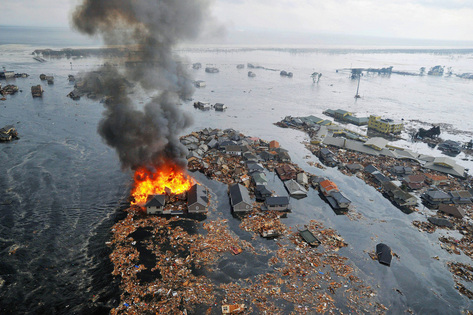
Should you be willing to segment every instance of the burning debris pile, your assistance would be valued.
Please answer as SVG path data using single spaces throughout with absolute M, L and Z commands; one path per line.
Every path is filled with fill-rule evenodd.
M 133 205 L 144 205 L 148 200 L 149 196 L 154 195 L 161 195 L 165 194 L 172 195 L 178 195 L 187 192 L 195 182 L 190 176 L 186 175 L 183 170 L 176 165 L 170 164 L 164 164 L 158 169 L 152 169 L 141 167 L 136 170 L 134 175 L 135 185 L 132 190 L 131 194 L 133 199 L 131 203 Z

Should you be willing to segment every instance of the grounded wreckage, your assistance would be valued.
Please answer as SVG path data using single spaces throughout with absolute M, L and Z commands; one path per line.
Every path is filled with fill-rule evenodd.
M 15 128 L 11 125 L 8 125 L 0 129 L 0 141 L 4 142 L 9 141 L 15 140 L 19 139 L 18 134 L 18 133 Z

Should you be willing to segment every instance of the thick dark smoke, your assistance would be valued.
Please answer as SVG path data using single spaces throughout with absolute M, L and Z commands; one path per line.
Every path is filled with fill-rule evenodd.
M 132 49 L 125 67 L 119 69 L 108 66 L 98 70 L 102 75 L 100 82 L 101 93 L 106 96 L 104 117 L 99 124 L 98 131 L 108 145 L 116 149 L 123 168 L 135 168 L 139 166 L 157 166 L 164 161 L 169 159 L 181 164 L 186 150 L 179 141 L 178 136 L 179 132 L 191 124 L 191 119 L 176 107 L 179 102 L 190 98 L 194 91 L 191 80 L 185 68 L 172 51 L 176 44 L 197 37 L 204 19 L 208 15 L 210 2 L 205 0 L 83 0 L 82 4 L 78 6 L 73 14 L 73 25 L 79 31 L 92 36 L 101 36 L 107 45 L 126 45 Z M 137 109 L 128 95 L 128 89 L 124 82 L 130 82 L 139 86 L 146 91 L 158 95 L 141 110 Z

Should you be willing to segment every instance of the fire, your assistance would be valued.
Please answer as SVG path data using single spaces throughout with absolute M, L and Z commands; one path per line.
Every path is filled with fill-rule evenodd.
M 130 203 L 133 205 L 145 205 L 149 195 L 164 194 L 167 188 L 172 194 L 180 194 L 189 190 L 195 182 L 193 179 L 177 166 L 173 164 L 165 164 L 153 172 L 146 168 L 141 167 L 136 170 L 134 176 L 134 186 L 131 193 L 134 200 Z

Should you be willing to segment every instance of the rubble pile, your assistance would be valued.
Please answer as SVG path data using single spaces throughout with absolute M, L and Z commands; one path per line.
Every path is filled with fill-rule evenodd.
M 455 262 L 449 262 L 447 264 L 451 272 L 457 277 L 461 279 L 466 281 L 473 282 L 473 267 L 467 264 Z
M 419 231 L 423 231 L 428 233 L 432 233 L 435 232 L 436 228 L 436 226 L 428 222 L 423 222 L 416 220 L 415 220 L 411 223 L 416 227 L 417 227 Z
M 0 129 L 0 141 L 4 142 L 8 141 L 17 140 L 19 139 L 18 133 L 14 127 L 15 126 L 9 125 L 6 126 Z
M 285 225 L 281 222 L 280 218 L 282 214 L 275 212 L 269 212 L 262 213 L 255 211 L 244 217 L 239 227 L 244 230 L 249 232 L 253 232 L 259 234 L 263 237 L 275 237 L 287 234 L 287 229 Z
M 198 267 L 202 267 L 205 265 L 213 264 L 226 252 L 237 255 L 244 250 L 255 252 L 253 246 L 248 242 L 239 239 L 232 235 L 227 224 L 227 220 L 220 220 L 212 221 L 203 223 L 203 227 L 207 232 L 205 239 L 201 242 L 194 244 L 190 251 L 195 254 L 194 264 Z
M 142 314 L 146 312 L 174 314 L 183 314 L 186 309 L 192 310 L 193 306 L 201 303 L 211 305 L 215 299 L 213 286 L 207 278 L 196 276 L 192 273 L 195 253 L 199 251 L 193 249 L 193 244 L 200 243 L 202 235 L 189 235 L 181 226 L 172 226 L 179 222 L 178 218 L 167 219 L 155 216 L 144 216 L 138 211 L 129 208 L 128 216 L 113 227 L 113 239 L 108 245 L 112 247 L 113 251 L 110 257 L 114 267 L 113 274 L 121 277 L 121 286 L 122 292 L 120 305 L 110 313 L 115 314 L 124 313 L 131 314 Z M 140 273 L 148 268 L 139 262 L 141 254 L 137 249 L 137 242 L 129 235 L 141 228 L 151 229 L 151 239 L 141 241 L 154 256 L 157 264 L 150 271 L 159 273 L 149 282 L 139 279 Z
M 19 89 L 18 88 L 16 85 L 11 85 L 9 84 L 0 89 L 0 93 L 2 96 L 11 95 L 9 94 L 13 95 L 18 92 Z
M 449 262 L 447 264 L 451 273 L 454 275 L 456 285 L 456 289 L 462 294 L 466 296 L 470 299 L 473 299 L 473 292 L 466 288 L 463 284 L 458 281 L 461 280 L 468 282 L 473 282 L 473 267 L 467 264 L 455 262 Z

